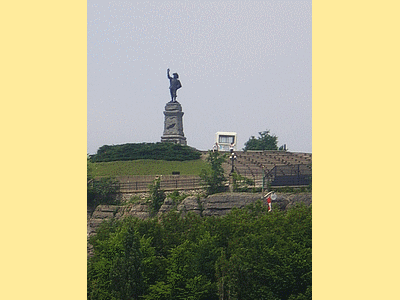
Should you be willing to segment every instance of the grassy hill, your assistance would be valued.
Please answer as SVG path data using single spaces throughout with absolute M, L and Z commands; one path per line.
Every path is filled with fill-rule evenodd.
M 180 172 L 181 175 L 199 175 L 201 170 L 201 169 L 208 168 L 206 162 L 202 159 L 186 161 L 166 161 L 145 159 L 147 160 L 118 161 L 108 162 L 100 162 L 96 163 L 88 162 L 88 169 L 91 175 L 95 177 L 102 176 L 110 177 L 132 175 L 170 175 L 174 172 Z

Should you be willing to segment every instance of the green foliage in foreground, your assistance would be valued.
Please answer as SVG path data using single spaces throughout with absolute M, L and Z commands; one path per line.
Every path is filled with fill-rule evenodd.
M 150 202 L 151 200 L 150 205 L 151 211 L 153 214 L 157 213 L 164 202 L 166 195 L 164 191 L 160 188 L 161 182 L 159 178 L 158 178 L 153 181 L 153 183 L 149 185 Z
M 203 168 L 207 166 L 206 162 L 200 159 L 196 160 L 184 161 L 171 161 L 149 160 L 120 161 L 95 163 L 87 162 L 91 169 L 91 173 L 93 177 L 104 176 L 109 177 L 133 175 L 170 175 L 174 172 L 180 172 L 181 175 L 194 175 L 198 176 Z
M 244 209 L 236 209 L 224 217 L 208 217 L 202 218 L 194 214 L 189 214 L 183 219 L 177 212 L 163 215 L 160 221 L 156 219 L 142 220 L 131 218 L 104 222 L 98 231 L 90 240 L 94 248 L 94 256 L 88 260 L 88 299 L 143 299 L 147 300 L 160 299 L 209 299 L 235 299 L 252 300 L 256 299 L 285 300 L 311 299 L 312 274 L 311 269 L 311 248 L 312 244 L 311 207 L 300 205 L 285 212 L 274 210 L 268 214 L 260 201 Z
M 90 158 L 92 163 L 94 162 L 124 161 L 142 159 L 149 159 L 171 161 L 178 161 L 195 160 L 200 158 L 201 154 L 198 150 L 190 147 L 172 143 L 126 143 L 128 144 L 114 145 L 104 145 L 98 149 L 97 153 Z

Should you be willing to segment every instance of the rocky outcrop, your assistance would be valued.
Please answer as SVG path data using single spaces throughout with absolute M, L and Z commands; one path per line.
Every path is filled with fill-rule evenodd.
M 285 210 L 290 208 L 297 204 L 302 203 L 306 205 L 311 205 L 312 203 L 312 197 L 311 193 L 302 193 L 298 194 L 287 194 L 281 195 L 277 194 L 277 197 L 276 202 L 280 207 L 281 209 L 285 209 Z
M 238 208 L 242 208 L 257 201 L 257 200 L 261 200 L 260 194 L 238 193 L 223 193 L 221 194 L 217 194 L 207 197 L 203 203 L 203 216 L 222 216 L 228 214 L 234 207 Z M 266 200 L 264 205 L 267 205 Z
M 120 206 L 114 205 L 98 205 L 88 220 L 88 236 L 90 236 L 99 226 L 103 221 L 108 219 L 115 218 L 120 219 L 128 216 L 132 216 L 141 219 L 146 219 L 150 217 L 150 212 L 148 206 L 144 201 L 139 203 Z
M 194 196 L 190 196 L 192 197 L 188 197 L 182 201 L 178 206 L 177 204 L 177 211 L 181 212 L 184 215 L 190 212 L 200 215 L 202 215 L 204 199 L 200 199 Z
M 119 210 L 119 206 L 111 205 L 100 205 L 96 207 L 91 216 L 88 220 L 88 236 L 90 236 L 99 226 L 104 220 L 110 219 L 115 217 L 116 216 L 116 212 Z
M 204 198 L 193 196 L 189 196 L 179 203 L 175 203 L 171 198 L 166 198 L 157 215 L 159 216 L 170 211 L 175 211 L 180 212 L 183 216 L 191 212 L 203 216 L 223 216 L 229 213 L 234 207 L 238 208 L 242 208 L 261 199 L 261 194 L 239 193 L 223 193 L 208 196 Z M 113 205 L 99 205 L 94 211 L 88 219 L 88 236 L 94 233 L 102 221 L 113 218 L 123 218 L 129 216 L 141 219 L 148 219 L 151 215 L 149 207 L 144 200 L 137 203 L 119 206 Z M 310 206 L 312 202 L 312 197 L 311 193 L 301 193 L 295 194 L 277 193 L 277 199 L 272 202 L 273 206 L 283 210 L 287 209 L 293 206 L 297 203 L 303 203 Z M 267 206 L 266 199 L 261 201 Z
M 189 213 L 194 213 L 204 217 L 209 216 L 223 216 L 227 214 L 235 207 L 240 209 L 261 199 L 261 194 L 239 193 L 222 193 L 209 196 L 205 198 L 194 196 L 189 196 L 179 203 L 175 203 L 171 198 L 167 198 L 159 210 L 158 217 L 165 213 L 172 211 L 180 212 L 184 216 Z M 95 233 L 96 230 L 104 220 L 115 218 L 119 219 L 129 216 L 141 219 L 146 219 L 151 217 L 151 213 L 145 200 L 132 204 L 128 204 L 120 206 L 112 205 L 98 205 L 94 211 L 88 211 L 88 217 L 87 230 L 88 238 Z M 303 203 L 310 206 L 312 202 L 312 193 L 299 193 L 295 194 L 281 193 L 277 193 L 277 198 L 272 203 L 273 207 L 285 210 L 299 203 Z M 88 242 L 88 256 L 92 255 L 92 247 Z M 262 204 L 267 205 L 267 201 L 263 199 Z

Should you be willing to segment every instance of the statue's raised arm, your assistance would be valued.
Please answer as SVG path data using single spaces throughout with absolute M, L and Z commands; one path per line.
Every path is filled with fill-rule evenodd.
M 177 73 L 173 73 L 173 77 L 170 76 L 170 70 L 168 67 L 167 72 L 167 77 L 170 81 L 170 88 L 169 86 L 171 97 L 171 102 L 176 102 L 176 96 L 177 98 L 176 92 L 178 89 L 182 87 L 182 86 L 178 78 L 179 78 L 179 75 Z

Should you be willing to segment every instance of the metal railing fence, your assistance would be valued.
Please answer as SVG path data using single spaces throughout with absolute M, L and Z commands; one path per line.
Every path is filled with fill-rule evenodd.
M 184 178 L 186 177 L 180 177 L 173 179 L 160 179 L 160 188 L 167 191 L 174 190 L 184 190 L 199 189 L 203 187 L 201 179 L 198 177 Z M 149 187 L 153 182 L 153 180 L 143 180 L 141 181 L 123 182 L 119 182 L 115 183 L 115 185 L 119 191 L 119 192 L 123 193 L 138 192 L 149 192 Z
M 117 182 L 113 184 L 120 193 L 127 193 L 148 192 L 150 186 L 156 178 L 160 178 L 160 188 L 165 191 L 180 190 L 193 190 L 205 188 L 201 179 L 199 176 L 142 176 L 135 178 L 131 178 L 123 180 L 117 180 Z M 288 186 L 309 185 L 311 182 L 311 170 L 310 166 L 304 165 L 292 165 L 290 166 L 274 166 L 271 170 L 267 171 L 265 179 L 269 181 L 272 186 Z M 243 169 L 238 170 L 240 175 L 253 179 L 255 188 L 256 187 L 262 186 L 263 176 L 261 172 L 251 172 L 250 170 Z

